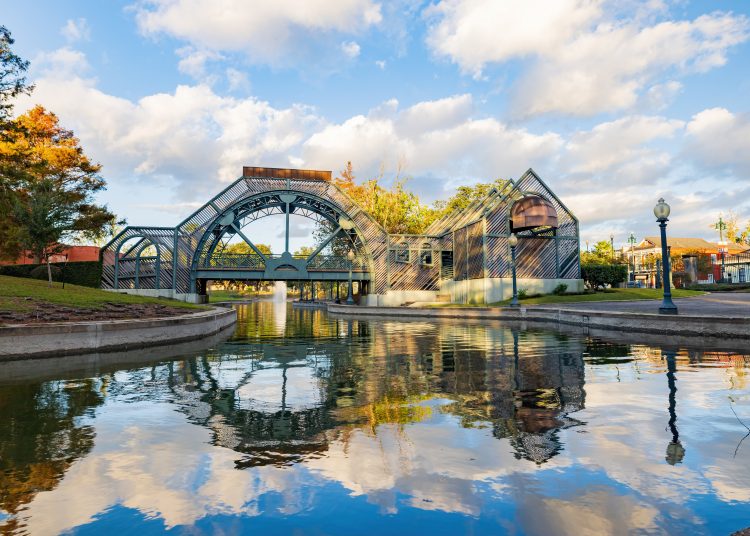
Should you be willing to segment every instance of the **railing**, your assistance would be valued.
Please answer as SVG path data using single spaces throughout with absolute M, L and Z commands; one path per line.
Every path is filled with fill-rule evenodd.
M 201 269 L 236 270 L 244 270 L 261 271 L 265 270 L 265 261 L 261 256 L 254 254 L 221 253 L 202 259 L 199 265 Z M 349 271 L 349 261 L 346 257 L 329 255 L 316 255 L 307 266 L 307 271 Z M 361 258 L 355 258 L 352 262 L 352 270 L 356 272 L 368 271 L 367 266 Z M 280 259 L 282 255 L 265 255 L 270 259 Z M 295 260 L 305 260 L 307 256 L 294 255 Z

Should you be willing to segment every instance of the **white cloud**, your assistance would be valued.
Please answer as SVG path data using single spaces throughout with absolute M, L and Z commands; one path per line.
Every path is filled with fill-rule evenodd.
M 355 34 L 382 21 L 380 5 L 370 0 L 344 0 L 333 2 L 326 0 L 309 0 L 302 2 L 291 0 L 257 0 L 251 3 L 240 0 L 146 0 L 136 6 L 136 19 L 141 32 L 147 35 L 166 34 L 188 42 L 197 48 L 219 51 L 237 51 L 246 53 L 254 63 L 276 63 L 285 61 L 292 51 L 299 52 L 314 41 L 323 40 L 330 34 Z
M 471 119 L 472 101 L 470 95 L 460 95 L 435 101 L 421 102 L 400 112 L 396 101 L 388 102 L 365 115 L 358 115 L 338 124 L 330 124 L 310 137 L 304 144 L 303 155 L 307 165 L 337 169 L 348 160 L 355 162 L 361 175 L 375 174 L 383 164 L 388 171 L 402 166 L 408 174 L 429 175 L 445 178 L 454 177 L 489 178 L 510 170 L 520 173 L 525 163 L 543 161 L 554 155 L 561 145 L 560 137 L 553 133 L 537 135 L 520 128 L 512 128 L 495 119 Z
M 66 25 L 59 31 L 68 42 L 87 41 L 90 39 L 90 30 L 86 18 L 79 18 L 75 20 L 71 19 L 67 20 Z
M 687 127 L 688 134 L 686 152 L 694 161 L 709 168 L 730 170 L 745 176 L 745 181 L 750 181 L 750 114 L 735 114 L 724 108 L 711 108 L 694 115 Z
M 482 0 L 444 0 L 429 11 L 436 21 L 430 29 L 427 42 L 436 55 L 448 58 L 466 71 L 480 77 L 486 65 L 521 58 L 530 60 L 530 65 L 524 69 L 514 90 L 514 110 L 519 115 L 531 115 L 555 112 L 577 115 L 587 115 L 630 108 L 637 103 L 639 95 L 662 76 L 706 71 L 725 64 L 729 48 L 748 40 L 750 24 L 747 17 L 717 12 L 691 20 L 654 22 L 650 16 L 614 17 L 602 0 L 533 0 L 520 5 Z M 660 14 L 664 7 L 658 4 L 650 11 Z
M 243 90 L 241 91 L 249 92 L 251 88 L 250 82 L 246 73 L 234 68 L 226 68 L 226 74 L 229 90 L 234 91 Z
M 186 46 L 176 50 L 176 54 L 180 57 L 178 64 L 178 70 L 183 73 L 188 75 L 196 79 L 203 79 L 206 75 L 206 63 L 210 61 L 217 61 L 223 59 L 222 55 L 213 51 L 202 49 L 196 49 L 190 46 Z
M 359 56 L 361 50 L 359 44 L 353 41 L 349 41 L 341 43 L 341 48 L 345 55 L 351 58 L 355 58 Z
M 386 69 L 387 63 L 385 60 L 377 60 L 376 59 L 375 64 L 379 69 L 384 70 Z
M 81 76 L 88 72 L 90 68 L 87 58 L 82 52 L 66 47 L 49 52 L 39 53 L 34 59 L 32 65 L 32 74 L 37 75 L 41 74 L 44 77 L 49 77 L 62 79 Z
M 82 54 L 64 48 L 47 55 L 37 65 L 36 89 L 31 97 L 24 97 L 17 106 L 18 113 L 38 102 L 57 113 L 66 127 L 73 129 L 92 158 L 103 163 L 105 176 L 115 181 L 124 181 L 138 175 L 152 183 L 156 179 L 171 182 L 179 199 L 186 201 L 194 201 L 217 189 L 220 183 L 239 177 L 242 165 L 253 163 L 284 166 L 289 164 L 288 155 L 321 123 L 310 108 L 298 105 L 280 109 L 254 97 L 242 99 L 217 95 L 207 84 L 180 85 L 172 93 L 158 93 L 133 101 L 108 94 L 97 88 L 94 81 L 75 74 L 85 60 Z

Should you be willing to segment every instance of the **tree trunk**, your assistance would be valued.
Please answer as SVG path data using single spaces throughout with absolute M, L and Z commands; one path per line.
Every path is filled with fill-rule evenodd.
M 52 278 L 51 267 L 49 259 L 49 255 L 46 258 L 48 277 L 48 286 L 52 288 Z

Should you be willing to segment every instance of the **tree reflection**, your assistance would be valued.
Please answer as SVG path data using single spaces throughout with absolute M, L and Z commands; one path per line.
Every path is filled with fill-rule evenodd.
M 77 381 L 62 381 L 0 387 L 0 495 L 0 508 L 10 516 L 3 524 L 3 533 L 15 533 L 24 523 L 19 517 L 25 505 L 31 502 L 38 493 L 54 489 L 75 460 L 89 453 L 93 446 L 95 434 L 92 426 L 80 424 L 80 417 L 89 413 L 103 402 L 101 380 L 88 379 Z

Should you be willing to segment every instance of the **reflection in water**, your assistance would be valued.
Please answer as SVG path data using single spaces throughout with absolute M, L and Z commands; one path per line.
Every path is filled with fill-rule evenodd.
M 668 424 L 672 435 L 672 439 L 668 445 L 667 449 L 666 460 L 671 466 L 682 462 L 685 454 L 685 449 L 681 444 L 679 438 L 679 433 L 676 424 L 677 419 L 676 408 L 676 394 L 677 392 L 675 375 L 676 371 L 676 357 L 674 351 L 666 351 L 664 353 L 667 365 L 667 375 L 669 391 L 669 420 Z
M 269 301 L 238 307 L 240 321 L 233 339 L 190 358 L 104 372 L 91 379 L 18 383 L 0 387 L 1 523 L 5 533 L 52 534 L 83 527 L 96 531 L 131 532 L 140 525 L 152 532 L 178 527 L 194 532 L 333 533 L 493 533 L 510 531 L 518 534 L 659 532 L 726 533 L 750 524 L 740 513 L 750 505 L 750 471 L 743 459 L 730 457 L 744 431 L 726 407 L 729 392 L 740 416 L 750 414 L 750 396 L 745 381 L 749 360 L 741 354 L 662 350 L 642 345 L 627 345 L 498 323 L 336 319 L 319 309 L 297 309 Z M 680 371 L 680 405 L 676 404 L 678 367 Z

